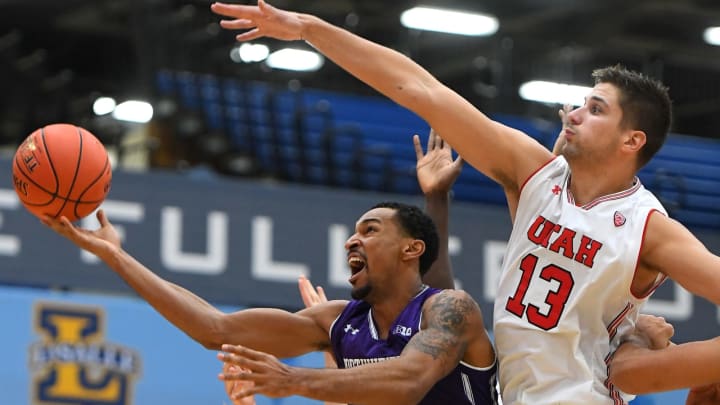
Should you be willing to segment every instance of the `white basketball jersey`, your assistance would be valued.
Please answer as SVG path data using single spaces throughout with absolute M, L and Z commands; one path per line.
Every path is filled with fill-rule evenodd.
M 570 171 L 565 158 L 557 157 L 531 176 L 523 187 L 503 266 L 494 309 L 494 331 L 499 360 L 499 372 L 503 403 L 507 405 L 580 404 L 623 404 L 633 397 L 619 392 L 607 383 L 609 355 L 617 348 L 620 337 L 633 329 L 639 310 L 648 297 L 634 297 L 630 290 L 647 221 L 652 210 L 667 214 L 659 201 L 636 180 L 631 189 L 599 198 L 583 206 L 577 206 L 569 190 Z

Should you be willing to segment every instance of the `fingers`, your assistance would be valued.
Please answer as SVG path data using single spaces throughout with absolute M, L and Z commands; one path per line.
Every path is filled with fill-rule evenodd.
M 244 346 L 238 345 L 223 344 L 221 350 L 224 352 L 219 354 L 219 356 L 224 356 L 223 359 L 230 359 L 232 364 L 241 365 L 234 361 L 239 357 L 241 357 L 250 360 L 259 360 L 270 356 L 265 353 L 253 350 Z
M 416 155 L 417 162 L 418 161 L 419 161 L 424 157 L 424 153 L 422 147 L 419 136 L 414 134 L 413 139 L 413 143 Z
M 569 104 L 565 104 L 558 112 L 559 117 L 563 126 L 567 126 L 568 115 L 572 110 L 573 106 Z
M 454 160 L 453 165 L 456 168 L 460 168 L 462 167 L 464 163 L 464 158 L 463 160 L 462 156 L 458 155 L 456 159 Z
M 216 3 L 218 2 L 211 4 L 211 11 L 216 14 L 237 19 L 250 19 L 254 17 L 256 18 L 262 16 L 262 10 L 258 7 L 243 5 L 234 4 Z
M 101 209 L 97 211 L 96 216 L 97 219 L 101 227 L 109 226 L 110 224 L 104 211 L 104 210 Z
M 328 299 L 322 286 L 317 286 L 317 292 L 319 299 L 319 303 L 323 303 L 328 301 Z
M 233 30 L 240 29 L 246 29 L 255 28 L 256 24 L 254 21 L 246 19 L 237 19 L 233 20 L 224 20 L 220 21 L 220 26 L 225 29 Z
M 434 149 L 435 147 L 436 140 L 436 136 L 435 132 L 431 127 L 431 129 L 428 135 L 427 148 L 428 152 Z
M 312 283 L 304 276 L 300 276 L 298 280 L 299 289 L 303 302 L 307 308 L 321 303 L 327 302 L 328 300 L 325 293 L 323 288 L 321 286 L 313 287 Z
M 251 30 L 241 34 L 236 35 L 236 40 L 240 42 L 244 42 L 253 40 L 262 37 L 263 35 L 258 28 L 255 28 Z
M 66 216 L 61 216 L 59 219 L 60 222 L 62 226 L 67 228 L 68 229 L 73 230 L 75 229 L 74 226 L 69 220 Z
M 45 215 L 40 218 L 41 223 L 49 227 L 55 231 L 63 235 L 68 235 L 72 233 L 75 229 L 71 222 L 64 216 L 62 216 L 59 218 L 53 218 L 47 215 Z
M 270 12 L 271 11 L 275 8 L 273 7 L 263 0 L 258 0 L 258 6 L 260 10 L 264 13 Z
M 298 280 L 298 285 L 299 289 L 303 302 L 306 307 L 310 307 L 318 303 L 318 302 L 315 296 L 315 291 L 312 285 L 308 279 L 301 275 Z

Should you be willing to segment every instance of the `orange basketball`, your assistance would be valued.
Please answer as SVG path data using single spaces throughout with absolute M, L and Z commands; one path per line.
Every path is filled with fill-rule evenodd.
M 105 147 L 93 134 L 82 128 L 68 124 L 52 124 L 36 130 L 26 138 L 16 151 L 13 164 L 13 180 L 16 192 L 24 206 L 33 214 L 39 217 L 46 215 L 53 217 L 65 216 L 72 222 L 89 215 L 103 202 L 110 188 L 112 174 L 110 161 Z

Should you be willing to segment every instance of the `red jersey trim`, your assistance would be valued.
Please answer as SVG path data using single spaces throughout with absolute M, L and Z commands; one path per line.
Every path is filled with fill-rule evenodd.
M 645 224 L 643 228 L 641 243 L 638 252 L 638 256 L 636 260 L 636 264 L 635 269 L 633 273 L 633 279 L 634 281 L 639 266 L 640 260 L 640 256 L 645 243 L 645 237 L 647 233 L 647 229 L 651 215 L 656 212 L 662 215 L 664 215 L 662 212 L 656 209 L 651 209 L 648 213 L 645 220 Z M 667 279 L 667 275 L 660 273 L 656 279 L 655 283 L 644 295 L 637 297 L 632 291 L 632 284 L 630 290 L 631 295 L 637 299 L 644 299 L 648 297 Z
M 634 179 L 634 185 L 630 188 L 626 190 L 620 192 L 607 195 L 599 197 L 580 207 L 583 209 L 588 210 L 596 206 L 601 203 L 614 200 L 621 199 L 633 194 L 639 190 L 642 185 L 637 175 Z M 569 186 L 567 188 L 567 194 L 568 202 L 575 205 L 575 201 Z
M 525 180 L 520 188 L 519 193 L 519 195 L 522 195 L 522 192 L 527 183 L 539 172 L 546 167 L 552 162 L 559 157 L 557 156 L 553 156 L 550 160 L 543 164 L 539 167 Z

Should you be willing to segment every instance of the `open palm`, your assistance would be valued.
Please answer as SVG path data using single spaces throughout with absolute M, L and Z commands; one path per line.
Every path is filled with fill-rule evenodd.
M 418 181 L 422 190 L 425 195 L 437 193 L 448 193 L 461 171 L 463 163 L 463 159 L 459 156 L 454 160 L 452 156 L 452 148 L 441 137 L 431 130 L 428 139 L 426 152 L 424 152 L 418 135 L 414 135 L 413 140 L 417 159 L 416 168 Z
M 99 210 L 96 216 L 101 226 L 95 230 L 90 230 L 77 227 L 72 224 L 66 217 L 56 218 L 45 217 L 41 221 L 56 232 L 70 240 L 79 247 L 88 251 L 100 257 L 111 252 L 120 247 L 120 237 L 117 231 L 108 220 L 103 210 Z

